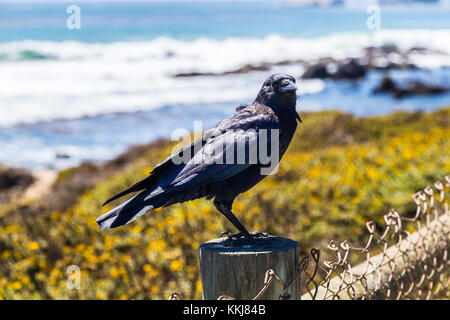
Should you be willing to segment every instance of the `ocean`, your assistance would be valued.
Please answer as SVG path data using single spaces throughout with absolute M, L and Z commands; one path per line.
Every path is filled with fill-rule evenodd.
M 337 59 L 361 56 L 368 46 L 396 45 L 401 51 L 419 47 L 429 49 L 432 54 L 411 56 L 412 62 L 419 68 L 408 70 L 389 70 L 389 76 L 400 81 L 409 80 L 450 87 L 450 2 L 442 1 L 436 5 L 417 4 L 380 6 L 381 29 L 369 30 L 366 23 L 369 16 L 367 6 L 374 1 L 348 1 L 345 6 L 322 7 L 295 7 L 286 2 L 275 1 L 179 2 L 77 2 L 80 12 L 80 29 L 67 29 L 66 21 L 70 15 L 66 10 L 72 2 L 0 2 L 0 163 L 33 169 L 48 167 L 59 169 L 79 164 L 83 161 L 103 161 L 113 158 L 132 145 L 145 143 L 160 138 L 170 138 L 173 130 L 179 128 L 193 129 L 194 120 L 202 120 L 205 127 L 211 126 L 234 111 L 237 106 L 251 103 L 267 75 L 276 72 L 290 73 L 299 79 L 298 112 L 336 109 L 362 116 L 384 114 L 399 110 L 433 110 L 450 104 L 450 94 L 417 96 L 395 99 L 389 95 L 373 95 L 373 90 L 385 75 L 383 71 L 372 71 L 363 79 L 356 81 L 300 80 L 304 67 L 297 63 L 277 65 L 268 70 L 216 76 L 173 77 L 177 74 L 193 72 L 219 73 L 237 69 L 248 64 L 274 63 L 292 60 L 309 60 L 327 56 Z

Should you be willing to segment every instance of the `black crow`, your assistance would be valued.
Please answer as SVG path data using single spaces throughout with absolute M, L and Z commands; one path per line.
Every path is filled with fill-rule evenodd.
M 297 128 L 297 121 L 302 121 L 296 110 L 296 89 L 295 80 L 292 76 L 284 74 L 273 74 L 267 78 L 253 103 L 218 123 L 216 127 L 205 132 L 204 136 L 174 153 L 155 167 L 148 177 L 106 201 L 104 205 L 118 198 L 130 193 L 142 191 L 130 199 L 98 218 L 96 222 L 101 229 L 114 228 L 131 222 L 153 209 L 200 198 L 214 199 L 214 206 L 240 231 L 239 235 L 249 239 L 251 235 L 231 211 L 234 199 L 240 194 L 250 189 L 270 173 L 266 169 L 273 170 L 273 164 L 261 159 L 261 150 L 266 149 L 266 155 L 276 160 L 275 167 L 287 149 Z

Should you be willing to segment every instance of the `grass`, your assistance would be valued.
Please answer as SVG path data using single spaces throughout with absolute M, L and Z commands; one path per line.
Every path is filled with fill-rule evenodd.
M 119 229 L 100 231 L 95 224 L 95 218 L 119 202 L 101 209 L 101 204 L 110 196 L 142 178 L 171 151 L 173 143 L 162 140 L 153 144 L 134 148 L 127 153 L 103 165 L 87 164 L 61 172 L 49 198 L 26 206 L 11 205 L 0 208 L 0 297 L 7 299 L 70 299 L 165 299 L 175 290 L 187 298 L 201 298 L 201 287 L 198 264 L 198 248 L 200 244 L 215 237 L 224 230 L 233 230 L 232 225 L 217 212 L 210 201 L 200 200 L 156 210 Z M 233 208 L 237 215 L 250 230 L 267 231 L 299 241 L 302 255 L 313 247 L 322 249 L 333 239 L 340 241 L 346 239 L 356 245 L 366 242 L 365 223 L 369 220 L 381 222 L 383 214 L 393 207 L 402 213 L 413 215 L 415 208 L 411 195 L 450 172 L 450 107 L 431 113 L 397 113 L 380 117 L 358 118 L 337 111 L 301 114 L 304 122 L 297 132 L 276 176 L 269 177 L 249 191 L 237 198 Z M 66 269 L 69 265 L 78 265 L 81 271 L 81 290 L 68 290 Z

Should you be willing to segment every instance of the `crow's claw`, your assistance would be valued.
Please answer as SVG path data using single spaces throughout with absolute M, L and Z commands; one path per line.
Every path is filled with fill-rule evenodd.
M 222 231 L 219 235 L 219 239 L 220 238 L 224 236 L 228 236 L 232 235 L 232 233 L 228 231 L 224 231 L 223 233 Z
M 261 232 L 255 231 L 257 232 L 253 232 L 250 234 L 253 239 L 256 238 L 266 238 L 270 236 L 272 234 L 269 232 Z
M 238 233 L 232 233 L 227 231 L 223 231 L 219 236 L 220 237 L 227 236 L 229 240 L 235 240 L 244 238 L 245 239 L 251 240 L 261 238 L 266 238 L 270 236 L 272 234 L 269 232 L 253 232 L 248 234 L 244 234 L 240 232 Z
M 234 240 L 242 238 L 246 238 L 245 237 L 242 233 L 233 233 L 228 231 L 224 231 L 218 236 L 220 237 L 227 236 L 229 240 Z

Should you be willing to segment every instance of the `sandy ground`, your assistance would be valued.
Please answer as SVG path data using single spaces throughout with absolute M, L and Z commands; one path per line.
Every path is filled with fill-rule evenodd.
M 23 195 L 22 202 L 27 202 L 34 201 L 38 199 L 44 195 L 50 188 L 55 180 L 57 176 L 57 171 L 50 169 L 44 169 L 32 173 L 36 180 L 28 189 L 26 189 Z

